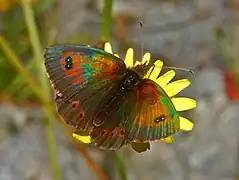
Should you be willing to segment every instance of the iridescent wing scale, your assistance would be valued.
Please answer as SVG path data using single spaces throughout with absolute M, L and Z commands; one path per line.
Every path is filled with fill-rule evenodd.
M 179 116 L 172 103 L 170 99 L 162 89 L 153 81 L 148 79 L 144 79 L 129 92 L 128 93 L 124 92 L 119 98 L 115 97 L 114 105 L 110 107 L 111 115 L 107 121 L 99 127 L 94 129 L 91 134 L 93 141 L 96 146 L 107 149 L 118 149 L 127 144 L 133 141 L 139 141 L 139 140 L 144 142 L 156 140 L 167 137 L 175 133 L 179 128 Z M 110 120 L 120 122 L 111 127 L 107 124 Z
M 151 80 L 145 78 L 136 88 L 137 93 L 136 94 L 137 104 L 136 102 L 137 110 L 137 114 L 135 118 L 132 122 L 128 123 L 126 128 L 128 133 L 128 138 L 135 140 L 135 139 L 145 141 L 149 141 L 156 140 L 167 137 L 173 134 L 178 130 L 180 125 L 179 116 L 171 100 L 170 99 L 160 86 Z
M 59 113 L 64 119 L 68 123 L 74 127 L 84 130 L 92 128 L 93 124 L 93 116 L 99 103 L 106 97 L 110 88 L 114 86 L 121 77 L 120 76 L 126 69 L 124 62 L 118 58 L 101 50 L 81 45 L 56 45 L 46 49 L 44 56 L 46 69 L 52 85 L 56 93 L 56 105 Z

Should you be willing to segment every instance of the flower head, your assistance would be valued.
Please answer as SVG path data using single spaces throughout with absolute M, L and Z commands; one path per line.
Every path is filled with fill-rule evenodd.
M 152 80 L 158 84 L 165 92 L 171 100 L 177 111 L 183 111 L 195 108 L 196 106 L 196 100 L 185 97 L 175 97 L 175 94 L 176 95 L 188 86 L 190 85 L 190 81 L 187 79 L 183 79 L 171 82 L 171 81 L 174 77 L 176 73 L 174 70 L 171 70 L 162 75 L 158 77 L 161 71 L 163 66 L 163 62 L 161 60 L 157 60 L 144 76 L 144 78 L 147 78 Z M 134 50 L 131 48 L 129 48 L 126 53 L 125 59 L 124 61 L 126 65 L 126 67 L 131 68 L 141 64 L 147 65 L 149 64 L 151 55 L 150 53 L 145 53 L 141 61 L 136 61 L 134 64 Z M 193 127 L 193 123 L 187 119 L 183 117 L 179 116 L 180 124 L 180 129 L 186 131 L 190 131 Z M 74 134 L 74 137 L 81 141 L 85 143 L 90 143 L 91 141 L 90 137 L 82 136 Z M 111 43 L 106 42 L 104 50 L 107 52 L 113 54 L 112 48 L 110 44 Z M 173 136 L 168 137 L 160 140 L 166 141 L 165 142 L 169 143 L 173 142 Z M 113 55 L 119 57 L 118 53 Z M 148 146 L 145 150 L 149 149 L 149 147 Z

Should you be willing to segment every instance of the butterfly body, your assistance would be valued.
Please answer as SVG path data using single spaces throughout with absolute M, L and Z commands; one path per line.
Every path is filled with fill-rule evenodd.
M 67 123 L 77 130 L 85 130 L 89 131 L 93 144 L 101 148 L 108 149 L 118 149 L 136 140 L 145 141 L 157 140 L 174 134 L 179 128 L 179 116 L 170 99 L 160 86 L 150 79 L 144 79 L 142 72 L 136 70 L 141 68 L 127 68 L 123 61 L 115 56 L 102 50 L 82 45 L 56 45 L 46 49 L 44 56 L 46 69 L 56 95 L 55 101 L 57 109 L 59 113 Z

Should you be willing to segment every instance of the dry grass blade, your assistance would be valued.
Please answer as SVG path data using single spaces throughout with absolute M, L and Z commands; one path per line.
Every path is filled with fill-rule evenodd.
M 55 109 L 52 103 L 48 101 L 49 102 L 46 101 L 39 91 L 38 85 L 35 82 L 32 78 L 30 74 L 25 70 L 20 60 L 1 35 L 0 37 L 0 47 L 6 56 L 12 64 L 22 75 L 26 80 L 30 89 L 35 93 L 43 105 L 44 111 L 47 117 L 51 119 L 56 119 L 62 126 L 64 130 L 68 133 L 71 138 L 73 143 L 82 154 L 86 160 L 86 161 L 98 177 L 101 180 L 107 180 L 107 178 L 103 171 L 101 169 L 95 162 L 91 157 L 86 149 L 83 144 L 76 143 L 68 129 L 65 125 L 60 119 L 55 111 Z

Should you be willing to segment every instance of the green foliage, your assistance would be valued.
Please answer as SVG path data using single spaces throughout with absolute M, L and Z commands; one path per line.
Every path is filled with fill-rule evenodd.
M 1 35 L 7 40 L 9 44 L 14 50 L 18 55 L 27 71 L 29 71 L 34 78 L 37 76 L 36 71 L 37 67 L 33 59 L 32 54 L 31 44 L 30 40 L 28 36 L 28 29 L 25 20 L 23 11 L 21 6 L 15 6 L 9 11 L 1 14 L 0 22 L 1 26 Z M 17 72 L 8 60 L 2 51 L 0 51 L 0 95 L 6 95 L 10 96 L 10 97 L 14 95 L 14 101 L 36 100 L 34 93 L 26 86 L 26 82 L 22 76 L 22 75 Z M 35 15 L 36 19 L 40 20 L 35 23 L 39 24 L 42 23 L 42 19 L 46 19 L 44 17 L 47 11 L 54 11 L 54 0 L 43 0 L 38 2 L 34 5 Z M 47 42 L 48 37 L 45 32 L 48 27 L 44 26 L 37 26 L 40 32 L 39 37 L 43 42 Z M 51 21 L 49 18 L 46 20 Z
M 226 32 L 223 28 L 217 27 L 215 30 L 214 34 L 214 38 L 217 45 L 221 52 L 221 53 L 225 59 L 226 64 L 228 69 L 232 72 L 233 72 L 236 78 L 236 81 L 239 86 L 239 60 L 238 62 L 239 54 L 239 50 L 238 52 L 239 46 L 239 37 L 238 32 L 236 27 L 233 27 L 229 28 Z
M 56 32 L 56 26 L 54 25 L 57 8 L 56 8 L 54 0 L 39 0 L 32 7 L 27 0 L 20 6 L 15 6 L 9 11 L 4 13 L 0 18 L 0 49 L 3 51 L 0 51 L 0 96 L 5 95 L 12 97 L 14 101 L 27 101 L 31 100 L 41 103 L 46 117 L 44 120 L 50 158 L 54 179 L 58 180 L 62 180 L 60 165 L 58 162 L 56 145 L 53 127 L 52 123 L 49 119 L 55 119 L 59 120 L 56 115 L 55 109 L 50 99 L 50 94 L 48 81 L 45 77 L 45 74 L 42 70 L 41 66 L 43 62 L 42 49 L 48 45 L 54 43 Z M 105 0 L 106 3 L 103 17 L 102 38 L 109 40 L 111 29 L 111 11 L 113 0 Z M 100 179 L 104 180 L 108 179 L 95 162 L 91 158 L 87 151 L 83 146 L 79 146 L 78 149 L 83 155 L 89 165 L 94 171 Z M 122 180 L 127 179 L 126 172 L 121 152 L 116 153 L 119 173 Z M 65 42 L 70 43 L 87 43 L 92 41 L 90 34 L 78 35 L 80 36 L 70 38 Z

